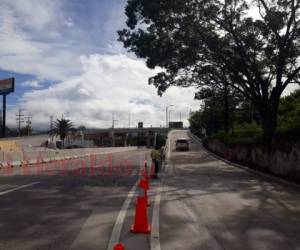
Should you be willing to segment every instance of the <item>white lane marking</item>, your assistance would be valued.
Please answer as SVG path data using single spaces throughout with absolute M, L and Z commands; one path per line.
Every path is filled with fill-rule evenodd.
M 135 194 L 138 182 L 136 182 L 136 183 L 129 192 L 127 197 L 119 213 L 113 229 L 112 232 L 108 246 L 107 250 L 113 250 L 113 248 L 114 244 L 119 243 L 120 236 L 122 227 L 126 216 L 129 205 L 131 201 Z
M 0 192 L 0 196 L 3 195 L 4 195 L 11 192 L 18 190 L 23 189 L 27 187 L 28 187 L 41 183 L 39 182 L 32 182 L 34 183 L 30 183 L 25 185 L 18 186 L 18 187 L 7 190 Z
M 157 189 L 157 193 L 156 193 L 153 211 L 152 220 L 152 224 L 151 237 L 150 242 L 151 250 L 160 250 L 160 244 L 159 225 L 159 214 L 160 210 L 161 192 L 161 187 L 160 185 Z

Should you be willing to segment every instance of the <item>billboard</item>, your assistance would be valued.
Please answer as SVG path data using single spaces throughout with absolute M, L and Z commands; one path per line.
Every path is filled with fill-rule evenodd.
M 15 79 L 13 78 L 10 78 L 6 79 L 0 80 L 0 95 L 8 94 L 12 92 L 14 92 L 14 87 Z

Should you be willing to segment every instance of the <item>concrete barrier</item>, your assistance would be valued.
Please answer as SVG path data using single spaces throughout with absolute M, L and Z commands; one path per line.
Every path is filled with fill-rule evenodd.
M 15 166 L 21 166 L 23 161 L 23 153 L 21 152 L 12 152 L 12 165 Z
M 0 163 L 5 161 L 4 156 L 5 152 L 4 151 L 0 151 Z
M 205 145 L 208 149 L 217 154 L 230 160 L 235 161 L 243 165 L 249 166 L 257 169 L 273 173 L 273 174 L 286 177 L 297 180 L 300 180 L 300 144 L 295 144 L 287 143 L 267 145 L 226 145 L 218 140 L 214 139 L 209 139 L 211 140 L 206 140 Z
M 28 161 L 30 165 L 31 164 L 35 164 L 38 160 L 39 159 L 43 157 L 43 153 L 45 152 L 41 151 L 28 151 L 23 153 L 23 162 L 24 162 Z
M 27 161 L 31 164 L 35 164 L 37 161 L 42 159 L 44 163 L 52 161 L 56 161 L 68 159 L 74 159 L 86 157 L 90 157 L 92 155 L 97 155 L 113 153 L 120 152 L 135 150 L 138 148 L 136 147 L 118 147 L 114 148 L 87 148 L 75 149 L 53 150 L 32 150 L 24 152 L 20 151 L 14 151 L 8 152 L 0 151 L 0 160 L 1 166 L 7 166 L 7 162 L 13 166 L 21 166 L 23 162 L 26 163 Z

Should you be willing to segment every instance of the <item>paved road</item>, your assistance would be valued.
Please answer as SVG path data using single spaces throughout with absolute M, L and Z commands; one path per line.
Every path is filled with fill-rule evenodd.
M 300 194 L 299 189 L 288 187 L 261 177 L 253 175 L 245 171 L 229 165 L 205 153 L 195 142 L 191 141 L 191 150 L 187 152 L 175 152 L 174 147 L 174 142 L 176 138 L 188 136 L 186 131 L 172 131 L 170 137 L 171 148 L 169 164 L 163 180 L 163 186 L 160 219 L 160 231 L 161 249 L 165 250 L 184 249 L 210 250 L 229 249 L 281 250 L 285 249 L 294 250 L 300 250 Z
M 288 187 L 229 165 L 204 152 L 197 143 L 191 140 L 191 150 L 187 152 L 178 152 L 174 150 L 176 138 L 188 136 L 186 131 L 175 130 L 170 133 L 168 142 L 170 151 L 168 164 L 158 180 L 152 180 L 149 195 L 151 205 L 148 210 L 149 222 L 155 221 L 154 201 L 161 186 L 161 199 L 159 219 L 159 230 L 152 229 L 152 235 L 132 234 L 129 230 L 134 220 L 135 202 L 131 202 L 121 229 L 120 239 L 128 249 L 153 249 L 152 239 L 160 239 L 161 250 L 176 249 L 195 249 L 199 250 L 240 249 L 300 250 L 300 194 L 299 189 Z M 31 167 L 29 175 L 23 176 L 22 171 L 15 169 L 13 174 L 7 176 L 4 170 L 0 171 L 0 249 L 39 249 L 92 249 L 106 249 L 117 217 L 129 191 L 136 182 L 138 170 L 147 155 L 149 160 L 149 150 L 133 151 L 113 154 L 113 172 L 121 169 L 122 173 L 129 169 L 125 161 L 129 162 L 133 171 L 129 176 L 109 175 L 92 175 L 92 173 L 107 173 L 108 168 L 90 170 L 90 159 L 78 159 L 67 165 L 67 171 L 61 169 L 60 164 L 44 167 L 40 174 L 36 175 L 37 168 Z M 108 156 L 99 155 L 96 163 L 108 167 Z M 87 165 L 87 172 L 83 176 L 83 170 L 78 170 L 83 161 Z
M 90 158 L 75 160 L 62 169 L 58 162 L 50 166 L 45 167 L 36 174 L 37 168 L 31 167 L 29 175 L 23 176 L 19 169 L 13 169 L 14 174 L 9 175 L 2 170 L 0 178 L 0 249 L 7 250 L 11 249 L 18 250 L 35 249 L 39 250 L 48 249 L 106 249 L 116 218 L 128 192 L 137 180 L 137 172 L 149 150 L 137 150 L 137 151 L 118 153 L 113 154 L 113 160 L 114 172 L 121 170 L 122 175 L 99 175 L 100 171 L 108 173 L 108 161 L 107 155 L 97 156 L 97 163 L 98 167 L 90 171 Z M 85 174 L 83 169 L 77 170 L 84 162 L 87 167 Z M 131 170 L 130 175 L 122 176 Z M 98 165 L 105 166 L 101 170 Z

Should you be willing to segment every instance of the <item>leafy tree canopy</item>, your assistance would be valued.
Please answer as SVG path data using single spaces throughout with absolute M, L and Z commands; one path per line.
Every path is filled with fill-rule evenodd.
M 299 6 L 300 0 L 255 0 L 251 1 L 241 0 L 174 0 L 170 1 L 154 0 L 128 0 L 126 11 L 128 28 L 119 31 L 119 40 L 123 42 L 124 47 L 135 53 L 138 57 L 145 58 L 148 67 L 153 68 L 157 66 L 165 69 L 153 77 L 149 79 L 149 83 L 156 86 L 160 95 L 171 85 L 187 87 L 193 85 L 200 87 L 226 82 L 254 103 L 261 117 L 266 139 L 271 139 L 275 132 L 277 125 L 277 114 L 280 96 L 289 83 L 299 83 L 300 61 L 299 63 L 300 49 L 299 39 L 300 31 Z M 257 11 L 257 19 L 251 16 L 250 11 Z

